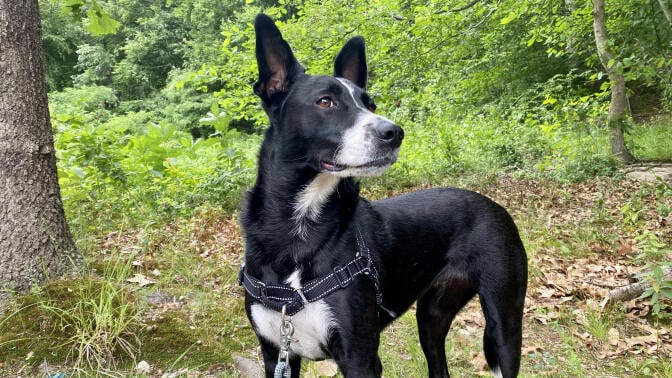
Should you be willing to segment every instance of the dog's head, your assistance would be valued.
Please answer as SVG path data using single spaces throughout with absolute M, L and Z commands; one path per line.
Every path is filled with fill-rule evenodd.
M 300 162 L 318 172 L 331 174 L 339 177 L 368 176 L 379 174 L 395 162 L 404 134 L 402 129 L 393 122 L 374 113 L 375 104 L 365 91 L 367 77 L 364 38 L 354 37 L 345 44 L 336 58 L 334 68 L 334 76 L 316 76 L 304 74 L 305 70 L 295 58 L 288 43 L 284 39 L 272 20 L 261 13 L 255 20 L 256 40 L 256 54 L 260 78 L 254 85 L 254 92 L 261 98 L 264 108 L 270 119 L 274 137 L 278 138 L 277 143 L 282 143 L 281 159 Z

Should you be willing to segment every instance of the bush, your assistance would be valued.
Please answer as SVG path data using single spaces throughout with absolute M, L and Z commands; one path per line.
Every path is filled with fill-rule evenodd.
M 108 117 L 106 122 L 89 121 L 91 114 L 81 110 L 71 114 L 56 114 L 53 120 L 61 190 L 69 220 L 75 231 L 89 230 L 95 232 L 117 229 L 125 225 L 147 224 L 162 218 L 189 214 L 198 205 L 207 202 L 233 211 L 238 205 L 244 188 L 250 185 L 254 176 L 254 165 L 259 138 L 228 129 L 228 117 L 219 111 L 215 121 L 204 119 L 200 125 L 216 131 L 208 138 L 194 139 L 191 134 L 165 121 L 155 121 L 156 115 L 143 111 Z

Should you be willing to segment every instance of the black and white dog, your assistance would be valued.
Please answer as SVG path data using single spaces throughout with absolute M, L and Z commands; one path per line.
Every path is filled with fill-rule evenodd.
M 431 377 L 447 377 L 445 339 L 455 315 L 477 293 L 486 319 L 483 341 L 484 355 L 495 376 L 516 377 L 520 366 L 523 309 L 527 283 L 527 258 L 514 221 L 502 207 L 485 197 L 470 191 L 448 188 L 421 191 L 374 202 L 360 197 L 358 183 L 353 177 L 378 175 L 395 162 L 405 132 L 393 122 L 374 113 L 375 104 L 365 91 L 367 79 L 364 40 L 358 36 L 348 41 L 335 59 L 334 77 L 307 75 L 272 20 L 264 15 L 257 16 L 255 23 L 259 78 L 254 87 L 271 122 L 260 150 L 257 181 L 248 196 L 241 219 L 246 238 L 245 261 L 238 280 L 246 289 L 245 309 L 261 344 L 267 377 L 272 377 L 279 364 L 295 378 L 299 375 L 301 357 L 314 360 L 333 358 L 345 377 L 380 377 L 383 369 L 378 354 L 380 331 L 417 301 L 417 319 L 420 340 Z

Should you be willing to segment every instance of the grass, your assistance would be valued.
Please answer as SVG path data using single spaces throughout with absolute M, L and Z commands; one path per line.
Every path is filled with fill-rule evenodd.
M 125 376 L 131 374 L 136 363 L 145 359 L 152 367 L 152 371 L 197 375 L 235 376 L 233 354 L 257 359 L 257 342 L 244 314 L 241 290 L 235 281 L 242 254 L 242 242 L 236 218 L 205 205 L 191 217 L 124 234 L 114 233 L 100 237 L 89 252 L 89 274 L 81 278 L 54 282 L 26 296 L 18 297 L 15 305 L 0 321 L 0 376 L 20 369 L 39 375 L 46 360 L 51 368 L 86 376 Z M 656 259 L 667 259 L 658 252 L 670 246 L 670 235 L 655 227 L 661 205 L 672 206 L 672 192 L 656 185 L 600 178 L 581 184 L 527 181 L 509 176 L 477 182 L 470 186 L 496 199 L 511 211 L 521 230 L 531 264 L 521 377 L 618 375 L 627 370 L 631 376 L 666 376 L 671 370 L 669 342 L 662 333 L 657 351 L 649 352 L 650 345 L 631 344 L 619 350 L 609 344 L 611 329 L 618 329 L 622 341 L 647 334 L 641 329 L 669 330 L 669 321 L 631 314 L 649 305 L 644 300 L 605 312 L 594 306 L 599 289 L 581 279 L 626 266 L 634 270 L 644 262 L 636 255 L 647 251 L 642 241 L 656 235 Z M 445 345 L 452 377 L 489 376 L 481 351 L 482 315 L 474 300 L 455 322 Z M 410 311 L 382 334 L 380 351 L 386 377 L 426 376 L 424 358 L 417 337 L 414 314 Z M 126 280 L 138 274 L 155 282 L 144 286 Z M 318 376 L 317 366 L 311 362 L 304 367 L 307 376 Z M 390 190 L 369 190 L 370 197 L 386 196 Z M 541 289 L 557 291 L 545 297 L 539 294 Z M 635 250 L 618 252 L 626 244 Z M 626 208 L 637 206 L 636 216 Z M 573 282 L 571 270 L 579 270 Z M 566 282 L 557 281 L 567 275 Z
M 87 254 L 87 273 L 77 278 L 52 282 L 16 299 L 14 306 L 0 317 L 0 377 L 21 374 L 32 376 L 43 375 L 46 362 L 50 372 L 63 371 L 75 376 L 133 376 L 136 363 L 145 360 L 151 365 L 150 377 L 168 373 L 178 376 L 237 376 L 233 355 L 259 360 L 256 338 L 244 314 L 242 289 L 235 283 L 244 248 L 235 213 L 228 213 L 206 203 L 177 218 L 158 217 L 141 225 L 100 234 L 75 229 L 79 245 Z M 528 253 L 530 267 L 528 296 L 526 307 L 521 377 L 587 376 L 670 376 L 672 372 L 670 320 L 652 315 L 650 300 L 636 300 L 605 311 L 596 306 L 611 286 L 626 284 L 630 274 L 652 262 L 671 261 L 672 236 L 668 231 L 672 213 L 672 186 L 665 183 L 638 183 L 623 179 L 619 174 L 596 177 L 583 181 L 553 179 L 554 175 L 502 174 L 476 168 L 478 175 L 457 175 L 463 170 L 454 154 L 416 171 L 414 164 L 451 150 L 442 147 L 432 151 L 410 150 L 406 161 L 387 175 L 363 182 L 364 195 L 373 199 L 439 184 L 470 188 L 492 197 L 510 211 L 518 225 Z M 456 320 L 446 343 L 449 368 L 453 377 L 491 376 L 481 351 L 483 319 L 477 301 L 472 301 Z M 387 329 L 381 337 L 380 351 L 385 377 L 426 377 L 426 368 L 412 310 Z M 631 134 L 634 145 L 650 146 L 637 156 L 671 158 L 672 146 L 663 152 L 656 145 L 669 143 L 667 121 L 662 119 L 634 129 Z M 320 370 L 315 363 L 304 364 L 305 376 L 317 377 Z M 604 161 L 587 159 L 573 166 L 577 171 Z M 418 131 L 416 137 L 446 143 L 445 138 Z M 615 329 L 619 333 L 618 343 L 613 346 Z M 129 278 L 145 278 L 144 283 Z
M 672 118 L 668 115 L 654 117 L 647 124 L 635 126 L 630 133 L 630 147 L 637 157 L 645 160 L 664 161 L 672 161 Z

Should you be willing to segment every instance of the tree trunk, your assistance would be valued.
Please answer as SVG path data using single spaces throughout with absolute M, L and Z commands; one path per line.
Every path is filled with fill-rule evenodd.
M 56 160 L 49 115 L 41 40 L 41 29 L 38 5 L 38 0 L 0 0 L 0 309 L 6 306 L 13 291 L 24 291 L 48 278 L 54 278 L 72 272 L 81 263 L 82 259 L 74 244 L 65 219 L 57 176 Z
M 599 60 L 607 73 L 611 83 L 611 99 L 607 121 L 610 130 L 611 148 L 612 153 L 616 158 L 625 163 L 631 163 L 635 161 L 634 157 L 628 151 L 624 141 L 623 129 L 626 119 L 627 100 L 626 93 L 626 83 L 624 75 L 616 70 L 610 62 L 614 58 L 609 45 L 609 41 L 606 26 L 606 17 L 604 0 L 593 0 L 594 33 Z
M 658 2 L 663 12 L 665 17 L 668 22 L 668 26 L 672 29 L 672 13 L 666 3 L 665 0 L 658 0 Z

